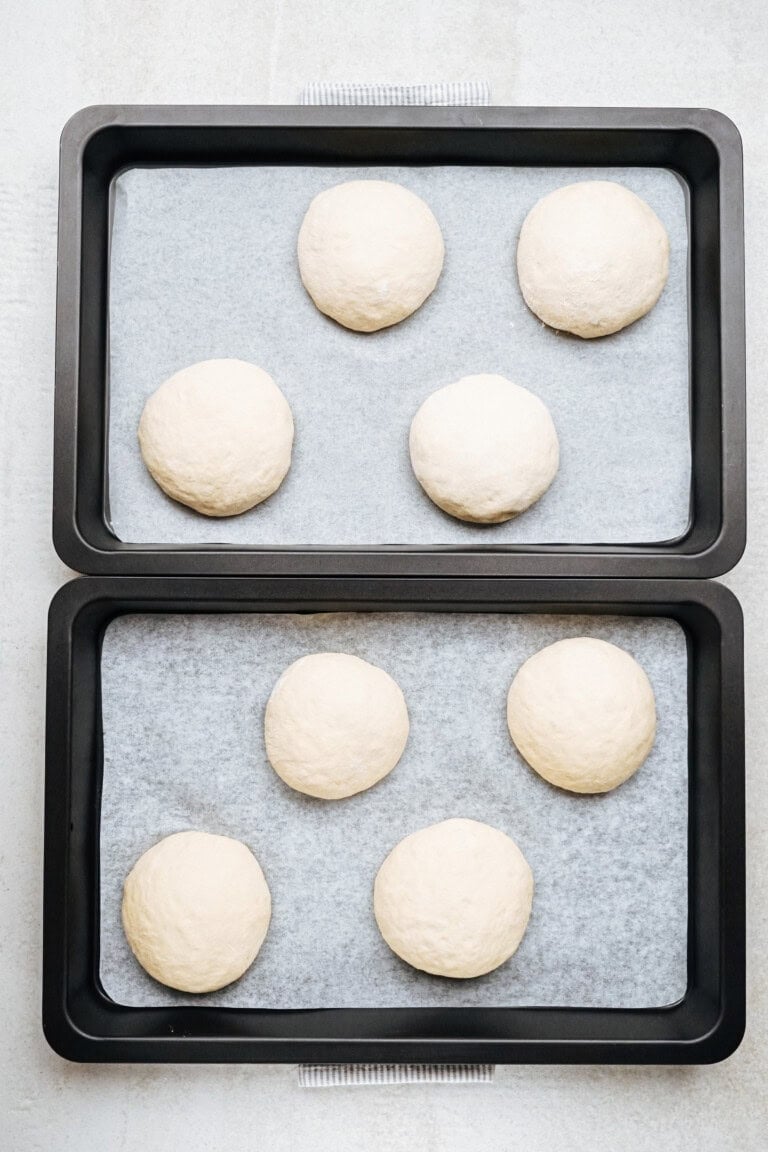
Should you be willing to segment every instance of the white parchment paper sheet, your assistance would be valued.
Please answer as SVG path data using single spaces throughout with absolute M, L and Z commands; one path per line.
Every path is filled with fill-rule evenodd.
M 686 987 L 687 853 L 687 724 L 685 635 L 676 623 L 662 619 L 474 614 L 361 613 L 340 615 L 127 616 L 116 619 L 107 629 L 102 656 L 104 751 L 101 845 L 101 976 L 107 993 L 124 1004 L 211 1003 L 272 1008 L 423 1005 L 509 1005 L 658 1006 L 677 1000 Z M 478 981 L 450 981 L 414 971 L 390 952 L 376 929 L 371 903 L 374 874 L 391 848 L 410 832 L 450 816 L 479 818 L 511 834 L 529 860 L 535 876 L 534 908 L 524 942 L 510 962 Z M 244 840 L 260 859 L 273 896 L 273 920 L 257 961 L 238 983 L 203 998 L 176 993 L 154 982 L 131 956 L 120 922 L 121 884 L 138 857 L 161 837 L 190 827 L 230 835 Z M 584 633 L 616 642 L 636 656 L 651 677 L 658 705 L 658 735 L 652 754 L 633 779 L 605 797 L 578 797 L 554 789 L 527 767 L 512 746 L 504 720 L 507 688 L 522 661 L 549 641 Z M 285 786 L 268 764 L 263 745 L 263 711 L 271 689 L 284 667 L 303 654 L 324 650 L 348 651 L 383 666 L 403 687 L 412 729 L 403 759 L 388 778 L 366 793 L 335 803 L 304 797 Z
M 133 169 L 116 181 L 111 261 L 109 491 L 113 529 L 124 542 L 278 545 L 487 544 L 510 542 L 633 543 L 665 540 L 681 534 L 688 524 L 690 479 L 686 208 L 683 189 L 674 175 L 666 170 L 469 167 L 401 168 L 254 167 L 207 169 Z M 145 471 L 135 434 L 144 402 L 165 378 L 186 365 L 211 357 L 237 357 L 256 363 L 272 374 L 292 406 L 296 427 L 293 465 L 280 490 L 264 504 L 237 518 L 210 520 L 168 499 Z M 651 314 L 619 334 L 591 342 L 551 331 L 527 310 L 519 291 L 514 261 L 517 237 L 526 213 L 541 195 L 574 179 L 618 179 L 649 201 L 666 226 L 671 240 L 670 281 Z M 445 269 L 434 295 L 406 322 L 375 334 L 351 333 L 319 313 L 302 287 L 296 262 L 296 239 L 305 210 L 315 193 L 342 180 L 364 177 L 397 180 L 427 199 L 442 226 L 446 247 Z M 462 376 L 482 372 L 501 373 L 539 394 L 552 411 L 561 442 L 561 471 L 546 497 L 519 519 L 496 527 L 465 525 L 441 512 L 423 493 L 411 472 L 407 443 L 411 419 L 430 392 Z

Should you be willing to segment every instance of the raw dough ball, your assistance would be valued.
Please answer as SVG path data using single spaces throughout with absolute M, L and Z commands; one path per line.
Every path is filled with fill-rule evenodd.
M 159 982 L 181 991 L 198 993 L 214 991 L 239 978 L 253 962 L 266 936 L 271 914 L 270 892 L 259 864 L 245 844 L 228 837 L 189 830 L 166 837 L 141 856 L 125 881 L 122 908 L 123 927 L 132 951 L 143 968 Z
M 470 375 L 440 389 L 427 398 L 412 421 L 410 433 L 411 463 L 417 479 L 433 502 L 445 511 L 462 520 L 483 523 L 501 523 L 519 514 L 540 498 L 553 481 L 559 465 L 559 444 L 553 421 L 544 403 L 529 391 L 499 375 Z
M 204 514 L 219 517 L 239 514 L 268 498 L 280 485 L 290 466 L 294 427 L 290 407 L 271 377 L 264 370 L 238 359 L 215 359 L 194 364 L 167 379 L 146 402 L 139 425 L 138 434 L 143 459 L 152 476 L 168 496 Z
M 554 785 L 578 793 L 599 793 L 609 791 L 630 778 L 648 756 L 655 738 L 656 718 L 654 694 L 647 675 L 633 657 L 615 645 L 593 638 L 574 638 L 552 643 L 528 659 L 516 674 L 508 694 L 507 715 L 509 730 L 517 749 L 534 770 Z
M 599 337 L 618 331 L 649 312 L 659 298 L 668 278 L 669 242 L 665 228 L 648 204 L 624 186 L 610 181 L 586 181 L 562 187 L 541 199 L 530 211 L 522 227 L 517 250 L 517 267 L 521 290 L 528 307 L 549 326 L 587 338 Z
M 443 265 L 444 249 L 440 226 L 425 201 L 398 183 L 378 180 L 360 180 L 339 184 L 318 194 L 312 201 L 302 223 L 298 240 L 299 267 L 303 284 L 319 310 L 352 330 L 371 332 L 397 323 L 418 309 L 435 287 Z
M 472 978 L 488 973 L 506 961 L 517 950 L 526 929 L 532 907 L 533 879 L 530 867 L 515 843 L 505 834 L 488 825 L 469 819 L 450 819 L 411 834 L 399 842 L 381 866 L 374 884 L 374 913 L 383 938 L 396 954 L 418 970 L 454 978 Z
M 265 739 L 268 758 L 278 775 L 293 789 L 315 797 L 333 799 L 347 797 L 371 787 L 390 772 L 401 758 L 409 734 L 409 718 L 403 694 L 394 680 L 381 669 L 355 656 L 337 653 L 318 653 L 298 659 L 279 678 L 267 704 L 265 718 Z

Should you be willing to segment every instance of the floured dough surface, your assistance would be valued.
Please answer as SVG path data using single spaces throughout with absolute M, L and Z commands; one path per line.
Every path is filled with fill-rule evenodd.
M 632 776 L 648 756 L 655 738 L 656 716 L 654 693 L 646 673 L 628 652 L 603 640 L 583 637 L 562 640 L 544 648 L 524 662 L 513 681 L 508 694 L 507 717 L 511 737 L 522 756 L 535 771 L 554 785 L 578 793 L 603 793 L 616 787 Z
M 533 875 L 525 858 L 509 835 L 476 820 L 454 818 L 425 828 L 402 839 L 382 864 L 374 884 L 374 914 L 382 936 L 392 950 L 413 967 L 437 975 L 455 978 L 473 978 L 492 971 L 512 956 L 523 938 L 531 912 L 533 893 Z
M 214 359 L 197 363 L 170 376 L 147 400 L 139 423 L 138 436 L 143 460 L 151 475 L 168 496 L 206 515 L 216 517 L 235 516 L 262 502 L 278 488 L 290 468 L 294 428 L 290 406 L 272 378 L 261 368 L 238 359 Z
M 665 227 L 648 204 L 625 186 L 612 181 L 586 181 L 560 187 L 537 202 L 524 221 L 517 248 L 517 270 L 522 293 L 528 307 L 548 326 L 590 339 L 611 334 L 634 322 L 654 307 L 667 281 L 669 268 L 669 241 Z
M 232 838 L 196 831 L 186 831 L 163 838 L 140 857 L 125 881 L 121 917 L 128 942 L 139 963 L 155 979 L 168 986 L 185 992 L 200 993 L 215 991 L 238 979 L 254 961 L 267 934 L 271 913 L 270 892 L 259 863 L 245 844 Z
M 395 767 L 404 751 L 409 732 L 409 718 L 404 696 L 396 682 L 382 669 L 350 654 L 325 652 L 301 657 L 281 675 L 268 701 L 265 716 L 265 740 L 268 759 L 277 773 L 290 787 L 314 797 L 338 800 L 372 787 Z
M 440 226 L 427 204 L 412 191 L 394 182 L 378 180 L 354 180 L 326 189 L 313 199 L 301 225 L 298 241 L 298 260 L 302 282 L 319 310 L 349 329 L 368 333 L 398 323 L 417 310 L 436 287 L 443 266 L 444 248 Z
M 427 398 L 413 419 L 410 432 L 410 452 L 413 471 L 427 494 L 441 509 L 462 520 L 480 523 L 499 523 L 517 516 L 540 498 L 553 481 L 559 466 L 559 445 L 555 427 L 547 407 L 535 394 L 497 374 L 469 375 L 438 390 Z

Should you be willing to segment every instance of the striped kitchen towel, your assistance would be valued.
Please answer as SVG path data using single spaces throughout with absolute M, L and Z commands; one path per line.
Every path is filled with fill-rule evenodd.
M 465 81 L 463 82 L 403 85 L 376 83 L 310 83 L 302 90 L 299 103 L 306 105 L 440 106 L 488 106 L 491 102 L 491 87 L 486 81 Z
M 443 106 L 488 106 L 492 100 L 490 86 L 485 80 L 449 83 L 402 85 L 367 83 L 310 83 L 301 92 L 301 105 Z M 492 1083 L 496 1066 L 487 1064 L 425 1065 L 415 1064 L 333 1064 L 329 1065 L 307 1064 L 298 1067 L 299 1086 L 309 1088 L 426 1083 Z
M 299 1087 L 315 1088 L 349 1086 L 394 1085 L 413 1083 L 492 1083 L 496 1066 L 485 1064 L 426 1065 L 412 1064 L 337 1064 L 325 1065 L 310 1064 L 299 1066 Z

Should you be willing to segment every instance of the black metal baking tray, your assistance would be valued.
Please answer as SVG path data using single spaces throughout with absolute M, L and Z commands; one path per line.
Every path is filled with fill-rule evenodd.
M 175 107 L 103 106 L 83 109 L 63 129 L 61 148 L 56 366 L 54 540 L 59 556 L 76 571 L 93 574 L 132 575 L 526 576 L 701 577 L 722 574 L 737 562 L 745 543 L 745 448 L 743 194 L 740 134 L 719 112 L 691 109 Z M 677 539 L 648 544 L 579 544 L 334 548 L 145 544 L 122 543 L 109 528 L 107 448 L 109 409 L 107 338 L 111 187 L 116 176 L 130 166 L 261 165 L 312 165 L 631 165 L 670 168 L 685 182 L 689 209 L 690 400 L 692 464 L 689 528 Z
M 49 622 L 46 766 L 43 1025 L 50 1044 L 59 1054 L 81 1061 L 258 1062 L 508 1062 L 705 1063 L 725 1058 L 736 1048 L 744 1031 L 745 957 L 743 651 L 741 609 L 732 594 L 716 583 L 683 581 L 446 579 L 232 579 L 134 578 L 84 578 L 67 584 L 53 599 Z M 652 1009 L 478 1008 L 267 1010 L 193 1006 L 132 1008 L 116 1004 L 105 993 L 99 981 L 99 825 L 103 760 L 100 693 L 101 641 L 109 621 L 123 613 L 221 613 L 393 611 L 631 614 L 671 617 L 685 629 L 689 655 L 689 808 L 687 993 L 677 1004 Z

